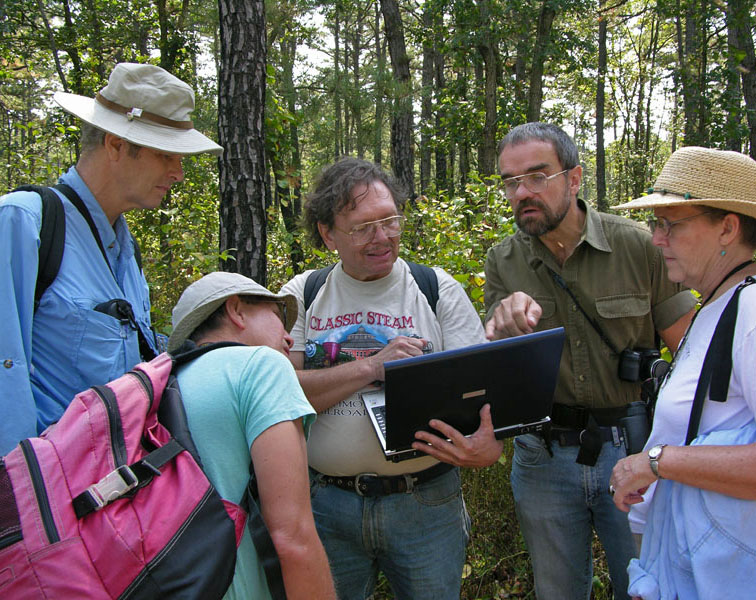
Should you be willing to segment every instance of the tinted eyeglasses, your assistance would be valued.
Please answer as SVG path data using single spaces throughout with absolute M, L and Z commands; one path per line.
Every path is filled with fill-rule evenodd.
M 693 215 L 672 221 L 664 217 L 648 217 L 647 222 L 648 226 L 653 234 L 658 229 L 664 236 L 669 236 L 673 227 L 679 223 L 703 215 L 710 213 L 712 211 L 702 211 L 704 212 L 697 213 Z
M 397 237 L 402 233 L 404 225 L 404 216 L 398 215 L 374 221 L 362 223 L 355 226 L 348 232 L 343 231 L 343 233 L 347 233 L 350 237 L 353 245 L 358 246 L 362 246 L 371 242 L 374 238 L 379 226 L 385 235 L 390 238 Z
M 502 182 L 504 188 L 505 196 L 509 199 L 513 198 L 521 184 L 525 186 L 531 193 L 541 193 L 547 189 L 549 180 L 570 170 L 571 169 L 563 169 L 562 171 L 548 176 L 541 172 L 529 173 L 504 179 Z

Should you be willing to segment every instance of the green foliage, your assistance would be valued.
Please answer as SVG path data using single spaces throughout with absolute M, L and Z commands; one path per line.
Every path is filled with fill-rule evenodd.
M 406 212 L 408 221 L 402 244 L 402 256 L 413 261 L 443 267 L 462 284 L 480 315 L 484 315 L 483 287 L 484 283 L 483 265 L 487 250 L 507 235 L 513 233 L 513 223 L 509 207 L 503 198 L 497 186 L 484 183 L 473 172 L 471 179 L 459 195 L 450 198 L 445 191 L 431 192 L 412 203 Z
M 210 272 L 218 270 L 220 262 L 228 259 L 228 252 L 219 253 L 218 183 L 214 157 L 209 155 L 199 155 L 184 158 L 185 180 L 172 189 L 170 196 L 165 198 L 159 209 L 152 211 L 134 211 L 126 214 L 130 229 L 139 242 L 142 250 L 145 274 L 150 285 L 153 323 L 157 331 L 168 334 L 171 330 L 171 311 L 182 291 L 193 281 Z

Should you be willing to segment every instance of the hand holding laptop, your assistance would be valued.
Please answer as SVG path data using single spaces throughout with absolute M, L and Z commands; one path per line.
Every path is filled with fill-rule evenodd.
M 462 467 L 485 467 L 494 464 L 502 454 L 504 442 L 495 438 L 494 429 L 492 421 L 490 404 L 485 404 L 480 411 L 480 426 L 471 436 L 465 436 L 453 427 L 437 419 L 433 419 L 429 422 L 429 426 L 446 436 L 449 441 L 426 431 L 418 431 L 415 437 L 421 442 L 413 442 L 412 448 L 430 455 L 440 461 Z

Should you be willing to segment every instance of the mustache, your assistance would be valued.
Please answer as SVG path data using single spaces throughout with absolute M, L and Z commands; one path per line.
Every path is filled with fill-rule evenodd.
M 534 199 L 523 199 L 519 204 L 515 213 L 519 216 L 525 210 L 529 208 L 535 208 L 544 211 L 545 207 L 544 203 L 538 200 Z

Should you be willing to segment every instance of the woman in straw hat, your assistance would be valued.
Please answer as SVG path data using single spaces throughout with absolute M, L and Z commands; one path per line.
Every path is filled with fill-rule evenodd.
M 642 598 L 711 598 L 752 596 L 756 577 L 756 381 L 756 297 L 754 253 L 756 249 L 756 162 L 740 153 L 687 146 L 675 152 L 667 162 L 649 195 L 616 207 L 630 209 L 653 209 L 655 217 L 649 220 L 654 244 L 662 248 L 671 281 L 682 282 L 701 293 L 701 306 L 682 341 L 658 395 L 652 431 L 644 452 L 620 460 L 613 471 L 610 490 L 619 509 L 630 512 L 632 530 L 643 534 L 640 558 L 629 563 L 630 594 Z

